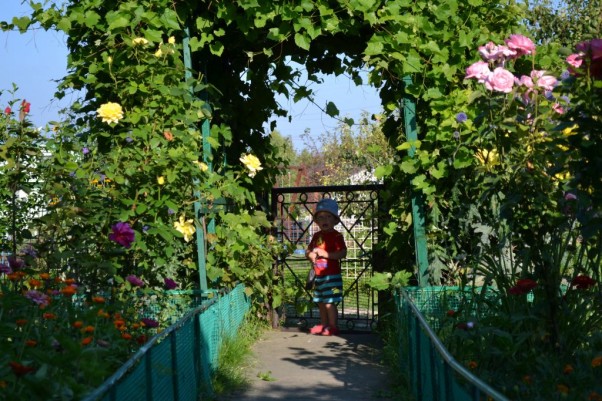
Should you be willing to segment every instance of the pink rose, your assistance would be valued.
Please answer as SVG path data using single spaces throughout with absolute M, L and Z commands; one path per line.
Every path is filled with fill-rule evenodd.
M 499 46 L 493 43 L 494 42 L 490 42 L 484 46 L 480 46 L 478 50 L 483 60 L 491 62 L 492 61 L 499 61 L 503 62 L 507 58 L 512 58 L 516 55 L 516 51 L 510 49 L 506 46 Z
M 502 92 L 507 93 L 511 92 L 514 85 L 514 80 L 515 78 L 513 74 L 507 70 L 501 67 L 498 67 L 489 75 L 485 81 L 485 86 L 488 90 Z
M 552 91 L 558 82 L 556 78 L 548 75 L 545 75 L 545 71 L 541 70 L 533 70 L 530 75 L 532 79 L 536 86 L 543 89 L 547 91 Z
M 465 79 L 476 78 L 478 82 L 483 83 L 491 73 L 487 62 L 481 61 L 477 61 L 467 68 L 466 73 Z
M 549 75 L 545 75 L 543 76 L 537 80 L 537 86 L 544 89 L 546 91 L 551 91 L 555 88 L 558 83 L 558 79 L 554 77 Z
M 529 76 L 524 75 L 522 76 L 521 76 L 520 80 L 517 81 L 517 85 L 525 86 L 525 87 L 529 88 L 533 88 L 534 84 L 532 78 Z
M 554 111 L 559 114 L 564 114 L 565 112 L 564 108 L 559 103 L 555 103 L 552 107 L 553 111 Z
M 535 44 L 528 38 L 522 35 L 516 34 L 512 34 L 505 42 L 509 49 L 516 51 L 516 57 L 519 57 L 523 55 L 534 54 L 535 52 Z
M 584 56 L 581 54 L 571 54 L 566 58 L 566 62 L 573 67 L 578 68 L 582 65 L 583 61 L 582 57 Z

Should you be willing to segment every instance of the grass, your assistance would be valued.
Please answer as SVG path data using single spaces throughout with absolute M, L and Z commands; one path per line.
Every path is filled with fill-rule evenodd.
M 416 401 L 412 394 L 408 369 L 403 369 L 402 357 L 400 354 L 402 348 L 401 339 L 399 335 L 400 325 L 391 317 L 380 322 L 378 333 L 383 341 L 382 360 L 383 365 L 386 367 L 387 373 L 390 379 L 391 386 L 386 393 L 382 394 L 383 398 L 388 398 L 395 401 Z
M 246 319 L 239 328 L 237 335 L 225 339 L 222 344 L 219 353 L 217 367 L 213 374 L 212 381 L 213 390 L 216 397 L 224 396 L 228 394 L 245 388 L 249 384 L 248 373 L 252 358 L 252 347 L 265 331 L 269 328 L 269 324 L 249 314 Z

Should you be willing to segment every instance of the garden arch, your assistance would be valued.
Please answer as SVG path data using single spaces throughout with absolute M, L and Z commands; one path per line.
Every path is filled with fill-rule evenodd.
M 109 155 L 116 136 L 122 143 L 132 137 L 147 140 L 149 133 L 142 128 L 113 135 L 94 114 L 104 102 L 121 99 L 133 127 L 142 122 L 154 136 L 161 136 L 161 127 L 155 127 L 157 121 L 173 130 L 178 140 L 189 141 L 200 124 L 203 132 L 202 159 L 215 171 L 250 151 L 265 163 L 264 179 L 245 184 L 250 193 L 265 194 L 271 189 L 278 164 L 277 151 L 267 142 L 263 124 L 273 115 L 286 116 L 286 112 L 276 103 L 275 93 L 283 94 L 295 100 L 311 96 L 311 89 L 295 83 L 299 73 L 286 63 L 289 59 L 305 67 L 310 80 L 319 81 L 318 74 L 346 74 L 360 83 L 359 68 L 370 67 L 369 84 L 378 88 L 386 117 L 382 131 L 400 151 L 401 161 L 382 173 L 393 182 L 391 199 L 404 199 L 393 207 L 414 212 L 413 223 L 421 221 L 420 198 L 416 197 L 411 206 L 406 193 L 411 179 L 416 194 L 422 194 L 431 205 L 438 205 L 445 188 L 456 177 L 441 166 L 451 153 L 472 161 L 473 151 L 469 145 L 453 142 L 453 110 L 468 103 L 466 98 L 449 96 L 460 81 L 475 44 L 501 35 L 515 24 L 519 10 L 492 0 L 441 3 L 367 0 L 305 0 L 300 2 L 167 0 L 109 1 L 88 0 L 66 4 L 64 9 L 36 9 L 32 18 L 17 19 L 2 29 L 25 29 L 38 21 L 45 29 L 56 28 L 67 33 L 70 53 L 69 72 L 61 84 L 59 97 L 71 89 L 86 89 L 76 111 L 76 124 L 87 128 L 78 137 L 98 144 L 99 154 Z M 421 152 L 418 163 L 406 160 L 406 151 Z M 169 182 L 175 182 L 187 166 L 167 177 Z M 213 205 L 198 205 L 195 211 L 198 217 Z M 332 105 L 324 111 L 330 115 L 338 115 L 336 106 Z M 416 139 L 419 124 L 424 138 L 420 144 Z M 151 147 L 164 140 L 153 137 Z

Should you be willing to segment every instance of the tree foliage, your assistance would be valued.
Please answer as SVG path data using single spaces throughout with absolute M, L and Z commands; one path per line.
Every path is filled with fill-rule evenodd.
M 536 41 L 542 43 L 554 42 L 565 47 L 571 48 L 579 42 L 597 37 L 602 33 L 602 2 L 598 0 L 564 0 L 560 1 L 540 0 L 535 0 L 528 3 L 527 23 Z
M 308 136 L 304 137 L 307 145 L 305 157 L 300 157 L 301 163 L 308 171 L 312 171 L 313 178 L 307 178 L 314 185 L 337 185 L 362 184 L 376 181 L 374 174 L 377 167 L 394 163 L 395 151 L 382 132 L 380 121 L 381 115 L 375 115 L 373 121 L 370 115 L 364 112 L 360 121 L 351 126 L 344 121 L 340 122 L 335 130 L 321 134 L 317 141 L 310 141 Z

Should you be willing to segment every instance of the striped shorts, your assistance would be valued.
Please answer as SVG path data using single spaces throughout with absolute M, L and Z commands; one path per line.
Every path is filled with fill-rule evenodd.
M 342 302 L 343 295 L 342 288 L 343 287 L 341 274 L 334 274 L 336 275 L 316 276 L 313 297 L 313 302 L 320 303 L 326 303 L 330 304 Z

